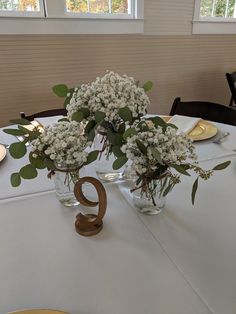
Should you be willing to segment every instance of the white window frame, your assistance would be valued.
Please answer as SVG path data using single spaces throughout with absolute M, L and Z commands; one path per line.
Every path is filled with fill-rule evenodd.
M 194 16 L 193 20 L 193 24 L 192 33 L 195 34 L 236 34 L 236 16 L 235 18 L 215 17 L 201 17 L 200 14 L 200 10 L 201 0 L 195 0 Z M 236 7 L 236 2 L 235 5 Z
M 135 10 L 136 2 L 138 1 L 132 0 L 128 0 L 129 2 L 129 4 L 128 13 L 82 13 L 68 12 L 65 4 L 64 11 L 66 13 L 64 13 L 66 17 L 73 18 L 93 18 L 112 19 L 131 19 L 135 18 Z M 109 2 L 109 7 L 111 11 L 111 1 L 113 0 L 108 0 Z
M 44 4 L 43 0 L 39 0 L 39 9 L 41 9 L 37 12 L 33 11 L 26 11 L 8 10 L 0 10 L 0 17 L 33 17 L 44 17 L 45 15 Z
M 144 32 L 144 0 L 131 0 L 132 4 L 133 14 L 117 14 L 75 13 L 67 12 L 65 0 L 44 0 L 45 4 L 45 16 L 41 17 L 37 16 L 30 16 L 28 15 L 23 17 L 19 15 L 15 16 L 0 16 L 0 34 L 16 34 L 14 35 L 23 34 L 139 34 Z

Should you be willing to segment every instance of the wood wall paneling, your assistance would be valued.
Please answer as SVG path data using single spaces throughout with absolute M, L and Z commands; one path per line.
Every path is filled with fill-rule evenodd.
M 70 86 L 94 80 L 96 76 L 101 75 L 108 69 L 133 76 L 141 81 L 152 80 L 155 88 L 150 92 L 151 106 L 148 112 L 168 113 L 174 98 L 180 96 L 189 100 L 208 100 L 228 104 L 230 96 L 224 75 L 227 71 L 231 71 L 236 68 L 236 61 L 235 57 L 236 45 L 235 36 L 137 36 L 4 36 L 0 37 L 0 124 L 5 126 L 10 118 L 17 117 L 20 111 L 24 111 L 28 114 L 36 111 L 62 106 L 62 100 L 53 95 L 51 88 L 54 84 L 65 83 Z

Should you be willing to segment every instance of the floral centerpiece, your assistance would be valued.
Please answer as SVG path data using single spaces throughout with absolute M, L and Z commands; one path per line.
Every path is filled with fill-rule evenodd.
M 58 85 L 53 88 L 54 92 L 59 96 L 66 96 L 65 105 L 68 112 L 68 119 L 73 121 L 81 122 L 86 125 L 85 132 L 90 140 L 94 140 L 96 134 L 99 134 L 95 141 L 95 145 L 98 144 L 95 148 L 100 151 L 99 159 L 104 153 L 106 162 L 112 154 L 119 156 L 122 154 L 119 148 L 123 142 L 123 134 L 127 127 L 131 127 L 135 122 L 140 120 L 147 112 L 150 102 L 146 92 L 152 88 L 152 84 L 150 81 L 144 84 L 143 87 L 139 87 L 137 82 L 133 78 L 126 75 L 121 76 L 113 72 L 107 72 L 103 77 L 99 77 L 93 82 L 89 84 L 84 84 L 73 89 L 69 89 L 64 85 Z M 109 169 L 109 164 L 107 163 L 103 166 Z M 100 163 L 99 168 L 103 167 Z
M 19 142 L 11 144 L 9 151 L 12 157 L 18 159 L 24 156 L 27 152 L 26 145 L 28 141 L 30 144 L 29 163 L 21 168 L 19 171 L 11 175 L 11 182 L 14 187 L 21 185 L 21 179 L 32 179 L 38 176 L 38 170 L 47 168 L 49 172 L 48 175 L 49 179 L 54 176 L 57 194 L 61 202 L 68 206 L 72 206 L 78 203 L 74 197 L 73 189 L 74 185 L 80 177 L 81 168 L 93 161 L 97 158 L 98 152 L 94 151 L 89 153 L 85 150 L 92 144 L 84 134 L 80 124 L 75 121 L 60 121 L 51 126 L 46 127 L 41 133 L 38 126 L 34 127 L 33 130 L 28 130 L 26 127 L 19 125 L 17 129 L 6 129 L 5 132 L 10 134 L 18 132 L 19 134 L 23 132 L 25 136 L 24 142 Z M 23 125 L 30 124 L 30 122 L 23 119 L 14 121 Z
M 221 170 L 226 168 L 231 163 L 228 161 L 216 166 L 210 170 L 204 170 L 198 165 L 195 147 L 191 139 L 186 134 L 178 134 L 175 126 L 167 123 L 158 117 L 151 118 L 149 122 L 145 121 L 140 122 L 133 128 L 128 129 L 124 135 L 126 142 L 120 149 L 132 163 L 132 167 L 136 171 L 137 177 L 136 185 L 132 190 L 136 204 L 144 212 L 152 213 L 159 212 L 164 205 L 163 199 L 173 188 L 176 184 L 181 182 L 181 175 L 190 176 L 190 170 L 196 173 L 197 177 L 193 185 L 192 192 L 192 203 L 194 203 L 196 191 L 197 191 L 199 178 L 206 180 L 212 176 L 214 170 Z M 114 163 L 114 168 L 119 168 L 123 163 L 123 157 L 119 157 Z
M 154 207 L 158 207 L 156 196 L 166 196 L 181 179 L 181 175 L 189 176 L 192 170 L 197 176 L 192 189 L 192 203 L 194 203 L 199 178 L 206 180 L 210 178 L 214 170 L 225 169 L 230 163 L 229 161 L 218 165 L 210 170 L 203 170 L 198 164 L 194 144 L 185 134 L 177 134 L 175 126 L 164 121 L 160 117 L 151 118 L 149 123 L 143 120 L 150 102 L 146 93 L 152 87 L 152 83 L 148 82 L 141 87 L 134 79 L 125 75 L 121 76 L 113 72 L 108 72 L 102 77 L 89 84 L 84 84 L 79 87 L 70 89 L 65 85 L 57 85 L 52 88 L 58 96 L 65 98 L 65 105 L 68 112 L 68 116 L 52 126 L 45 128 L 42 134 L 37 126 L 33 130 L 29 130 L 23 126 L 31 123 L 25 119 L 13 120 L 13 124 L 18 124 L 18 129 L 8 129 L 4 131 L 9 134 L 25 136 L 24 141 L 11 144 L 9 151 L 14 158 L 22 158 L 27 152 L 26 146 L 27 142 L 31 142 L 31 150 L 29 154 L 29 163 L 23 167 L 18 172 L 11 175 L 11 182 L 14 187 L 20 185 L 22 179 L 31 179 L 36 177 L 39 169 L 48 168 L 50 178 L 55 173 L 64 173 L 64 186 L 69 186 L 77 181 L 81 168 L 105 154 L 106 158 L 105 168 L 108 168 L 108 160 L 110 156 L 114 156 L 113 168 L 116 172 L 130 160 L 137 176 L 136 187 L 132 190 L 135 196 L 138 192 L 141 199 L 146 199 L 149 207 L 151 202 Z M 92 142 L 96 142 L 95 134 L 100 133 L 99 149 L 91 149 Z M 91 152 L 87 153 L 86 147 L 90 147 Z

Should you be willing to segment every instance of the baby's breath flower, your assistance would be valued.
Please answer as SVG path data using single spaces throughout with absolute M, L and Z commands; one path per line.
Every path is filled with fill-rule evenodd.
M 90 117 L 87 119 L 94 119 L 94 115 L 96 111 L 100 111 L 106 114 L 105 120 L 112 123 L 117 121 L 119 118 L 118 113 L 119 109 L 127 106 L 131 110 L 133 117 L 144 116 L 147 112 L 147 108 L 150 104 L 150 101 L 143 88 L 138 87 L 135 82 L 134 78 L 125 75 L 121 76 L 113 72 L 108 72 L 102 77 L 97 77 L 95 81 L 89 84 L 83 84 L 80 88 L 76 88 L 68 105 L 67 104 L 68 117 L 71 118 L 73 114 L 83 107 L 87 107 L 90 111 Z
M 81 132 L 81 128 L 80 124 L 74 121 L 68 122 L 63 121 L 55 124 L 51 126 L 46 127 L 44 132 L 36 139 L 32 141 L 32 151 L 34 152 L 33 157 L 38 156 L 36 157 L 45 155 L 53 161 L 58 164 L 68 165 L 66 166 L 76 165 L 80 166 L 87 160 L 87 154 L 84 149 L 90 144 L 85 136 L 83 136 Z

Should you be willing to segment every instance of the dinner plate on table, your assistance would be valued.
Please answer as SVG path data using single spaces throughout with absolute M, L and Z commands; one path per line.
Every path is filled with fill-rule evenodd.
M 194 141 L 200 141 L 209 139 L 213 137 L 217 134 L 218 130 L 216 126 L 212 123 L 205 120 L 200 120 L 196 126 L 194 127 L 192 131 L 188 133 L 188 136 Z M 168 122 L 168 120 L 172 117 L 170 116 L 164 116 L 166 117 L 162 117 L 164 121 Z
M 6 154 L 6 148 L 2 145 L 0 143 L 0 162 L 5 158 Z

